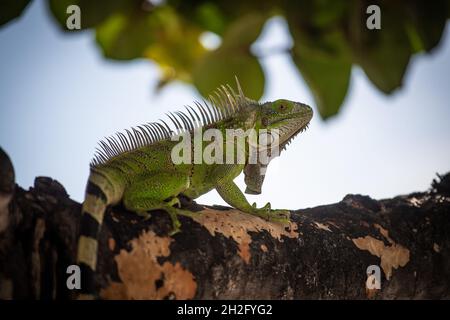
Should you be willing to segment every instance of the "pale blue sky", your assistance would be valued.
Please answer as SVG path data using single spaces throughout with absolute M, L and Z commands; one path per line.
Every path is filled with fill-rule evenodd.
M 15 166 L 17 183 L 26 188 L 33 184 L 34 177 L 41 175 L 50 176 L 61 182 L 74 199 L 82 201 L 90 161 L 98 140 L 119 130 L 157 119 L 169 110 L 174 110 L 200 97 L 193 87 L 180 83 L 170 84 L 157 95 L 152 92 L 158 77 L 158 69 L 153 63 L 143 60 L 123 63 L 104 60 L 91 32 L 68 35 L 62 34 L 49 18 L 46 7 L 42 1 L 34 1 L 21 18 L 0 29 L 0 146 L 8 152 Z M 383 198 L 427 189 L 436 172 L 444 173 L 450 170 L 450 84 L 450 37 L 448 25 L 440 46 L 433 54 L 416 56 L 408 71 L 403 88 L 388 98 L 377 91 L 358 67 L 353 69 L 350 90 L 340 115 L 325 123 L 317 117 L 313 120 L 309 130 L 297 138 L 281 156 L 269 167 L 262 195 L 247 197 L 261 205 L 270 200 L 274 207 L 294 209 L 339 201 L 348 193 L 363 193 L 375 198 Z M 268 80 L 263 101 L 284 98 L 305 102 L 315 107 L 311 94 L 286 54 L 277 54 L 261 60 Z M 261 48 L 287 45 L 290 40 L 283 20 L 275 18 L 268 23 L 257 45 Z M 224 204 L 215 191 L 200 198 L 199 202 Z M 243 176 L 236 180 L 243 189 Z

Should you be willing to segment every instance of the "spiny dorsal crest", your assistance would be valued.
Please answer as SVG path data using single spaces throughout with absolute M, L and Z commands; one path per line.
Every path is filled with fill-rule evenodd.
M 195 108 L 189 105 L 185 106 L 186 111 L 181 111 L 165 113 L 174 126 L 168 125 L 166 121 L 159 119 L 158 122 L 151 122 L 137 126 L 129 130 L 125 129 L 125 133 L 118 132 L 113 136 L 107 137 L 103 140 L 99 142 L 99 147 L 96 148 L 96 153 L 90 165 L 93 167 L 104 164 L 114 157 L 126 152 L 129 152 L 150 145 L 162 140 L 169 139 L 173 136 L 193 131 L 197 128 L 212 124 L 231 117 L 245 106 L 251 102 L 244 94 L 236 76 L 236 79 L 238 92 L 237 95 L 230 85 L 223 85 L 216 89 L 213 94 L 208 97 L 209 103 L 204 100 L 201 102 L 194 101 Z

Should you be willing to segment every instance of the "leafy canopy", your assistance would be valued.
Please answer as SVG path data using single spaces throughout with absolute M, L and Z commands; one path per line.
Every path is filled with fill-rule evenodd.
M 277 15 L 286 19 L 293 42 L 292 48 L 286 48 L 299 72 L 305 80 L 313 94 L 319 112 L 324 119 L 337 114 L 348 91 L 352 65 L 360 66 L 374 86 L 388 95 L 400 87 L 412 55 L 421 52 L 429 52 L 439 44 L 450 10 L 449 2 L 445 0 L 422 1 L 418 0 L 376 1 L 354 0 L 267 1 L 251 0 L 244 1 L 230 0 L 207 1 L 203 0 L 113 0 L 103 1 L 81 0 L 48 0 L 49 10 L 62 30 L 74 32 L 66 29 L 67 7 L 74 4 L 79 6 L 82 14 L 81 23 L 82 30 L 91 29 L 95 32 L 97 44 L 107 59 L 127 61 L 140 58 L 150 59 L 159 65 L 161 73 L 158 89 L 175 79 L 193 84 L 204 97 L 221 84 L 234 82 L 234 75 L 238 76 L 249 97 L 259 99 L 264 92 L 265 76 L 257 57 L 250 47 L 258 37 L 267 19 Z M 20 15 L 30 0 L 4 0 L 0 5 L 0 25 Z M 376 3 L 381 9 L 381 30 L 368 30 L 366 26 L 366 7 Z M 213 33 L 222 40 L 216 49 L 207 49 L 200 40 L 205 33 Z

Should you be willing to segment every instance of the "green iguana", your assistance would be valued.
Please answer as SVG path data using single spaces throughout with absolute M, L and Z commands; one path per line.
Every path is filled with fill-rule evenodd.
M 194 199 L 215 188 L 223 200 L 233 207 L 246 213 L 277 221 L 289 221 L 289 210 L 272 210 L 269 202 L 261 209 L 249 204 L 244 195 L 233 181 L 244 170 L 247 193 L 259 195 L 264 178 L 265 163 L 231 163 L 222 164 L 190 163 L 174 164 L 171 155 L 172 150 L 179 142 L 173 140 L 174 136 L 193 132 L 199 128 L 205 130 L 211 128 L 217 129 L 224 133 L 226 129 L 236 129 L 261 131 L 278 129 L 279 137 L 277 147 L 283 151 L 296 134 L 306 129 L 313 115 L 312 109 L 307 105 L 286 100 L 279 100 L 261 104 L 245 97 L 236 78 L 238 91 L 236 94 L 230 86 L 221 86 L 210 99 L 209 103 L 196 103 L 196 108 L 186 106 L 186 112 L 178 112 L 167 115 L 175 127 L 168 126 L 164 120 L 154 123 L 149 123 L 116 135 L 100 142 L 100 148 L 91 164 L 90 173 L 83 205 L 78 246 L 77 260 L 82 272 L 82 298 L 93 298 L 95 293 L 94 278 L 96 267 L 98 243 L 98 236 L 107 207 L 122 202 L 127 209 L 145 215 L 147 211 L 159 209 L 166 211 L 171 216 L 174 233 L 181 227 L 177 215 L 191 216 L 195 213 L 180 208 L 180 196 Z M 249 143 L 246 139 L 242 151 L 246 156 L 249 151 Z M 273 146 L 262 151 L 269 153 Z M 201 148 L 206 148 L 207 143 L 202 142 Z M 222 147 L 228 148 L 225 142 Z

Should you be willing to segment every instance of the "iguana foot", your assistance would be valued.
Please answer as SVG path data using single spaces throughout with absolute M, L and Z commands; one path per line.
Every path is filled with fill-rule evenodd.
M 178 215 L 190 217 L 193 217 L 197 214 L 190 211 L 178 208 L 176 208 L 172 206 L 168 206 L 164 208 L 163 208 L 169 215 L 172 221 L 173 229 L 169 233 L 170 237 L 171 236 L 181 231 L 180 229 L 181 225 L 181 224 L 178 218 Z
M 179 208 L 181 208 L 181 204 L 180 200 L 176 197 L 175 197 L 170 200 L 166 202 L 166 205 L 170 207 L 172 207 L 176 206 Z M 143 210 L 136 210 L 136 212 L 138 215 L 138 216 L 142 217 L 144 221 L 149 219 L 150 217 L 151 219 L 151 213 L 147 211 Z
M 167 205 L 173 207 L 178 206 L 176 207 L 181 208 L 181 203 L 178 197 L 175 197 L 173 198 L 167 202 Z
M 288 210 L 276 209 L 272 210 L 271 208 L 271 204 L 267 203 L 264 207 L 260 208 L 256 208 L 256 203 L 253 203 L 252 207 L 253 209 L 251 213 L 249 213 L 260 217 L 266 220 L 284 223 L 289 223 L 290 221 L 290 211 Z
M 169 233 L 171 236 L 181 231 L 180 229 L 181 225 L 181 224 L 178 218 L 178 215 L 184 216 L 191 217 L 191 218 L 197 214 L 187 210 L 181 209 L 181 202 L 179 198 L 178 197 L 174 197 L 166 203 L 166 206 L 162 209 L 164 210 L 168 213 L 172 221 L 172 224 L 173 228 Z
M 135 211 L 136 213 L 139 217 L 143 218 L 143 221 L 145 221 L 151 218 L 151 213 L 147 211 L 143 210 L 137 210 Z

